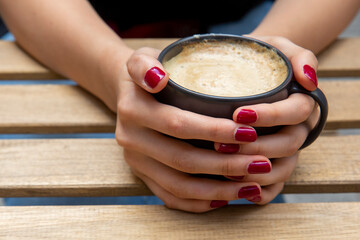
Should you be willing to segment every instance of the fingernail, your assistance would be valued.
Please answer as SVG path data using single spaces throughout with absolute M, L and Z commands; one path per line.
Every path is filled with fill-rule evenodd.
M 318 86 L 318 82 L 316 73 L 314 69 L 310 66 L 308 65 L 304 65 L 303 68 L 304 73 L 307 78 L 311 81 L 313 82 L 313 83 L 316 87 Z
M 222 200 L 213 200 L 212 202 L 211 200 L 210 207 L 213 208 L 217 208 L 222 207 L 228 205 L 228 201 Z
M 246 200 L 250 201 L 256 203 L 256 202 L 260 202 L 262 200 L 261 195 L 260 195 L 253 197 L 249 199 Z
M 240 123 L 247 124 L 256 122 L 257 118 L 257 115 L 255 111 L 248 109 L 241 109 L 239 113 L 237 115 L 237 122 Z
M 238 198 L 246 198 L 253 197 L 259 195 L 260 195 L 260 190 L 257 185 L 256 187 L 255 185 L 253 186 L 249 186 L 241 188 L 238 193 Z
M 224 153 L 234 153 L 238 152 L 240 147 L 239 144 L 222 144 L 224 143 L 220 144 L 219 148 L 218 149 L 219 152 Z
M 256 131 L 252 128 L 246 127 L 240 127 L 236 130 L 235 135 L 235 140 L 243 142 L 252 142 L 256 141 L 257 137 Z
M 166 75 L 164 71 L 157 67 L 152 67 L 154 68 L 149 69 L 146 73 L 144 78 L 145 82 L 149 87 L 154 88 L 158 85 L 158 84 L 164 77 Z
M 258 174 L 269 173 L 271 170 L 271 166 L 269 162 L 265 161 L 252 161 L 248 166 L 248 173 L 251 174 Z
M 243 180 L 245 176 L 226 176 L 229 178 L 236 180 Z

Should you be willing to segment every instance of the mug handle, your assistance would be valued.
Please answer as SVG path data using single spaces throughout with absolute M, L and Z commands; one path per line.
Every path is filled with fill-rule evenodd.
M 305 94 L 310 96 L 319 104 L 320 110 L 320 117 L 317 123 L 313 129 L 310 132 L 308 136 L 303 144 L 300 148 L 299 150 L 304 148 L 308 146 L 314 142 L 318 137 L 325 126 L 328 114 L 328 103 L 326 98 L 323 92 L 318 88 L 317 89 L 313 91 L 309 91 L 304 88 L 298 83 L 295 81 L 293 81 L 290 88 L 289 93 L 289 94 L 296 93 L 300 93 Z

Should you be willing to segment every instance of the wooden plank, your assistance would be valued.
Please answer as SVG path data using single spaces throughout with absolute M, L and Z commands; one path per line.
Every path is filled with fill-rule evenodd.
M 118 146 L 114 139 L 41 139 L 37 140 L 0 140 L 0 197 L 51 196 L 118 196 L 147 195 L 152 194 L 141 181 L 133 176 L 128 166 L 123 159 L 122 148 Z M 317 192 L 321 193 L 342 192 L 360 192 L 360 148 L 360 135 L 350 135 L 348 136 L 322 136 L 312 145 L 301 152 L 297 168 L 286 184 L 284 193 L 308 193 Z
M 26 238 L 37 239 L 51 238 L 58 239 L 165 239 L 180 240 L 195 239 L 247 239 L 251 240 L 262 239 L 359 239 L 360 233 L 360 203 L 355 202 L 351 203 L 317 203 L 295 204 L 272 204 L 264 206 L 247 205 L 229 206 L 203 214 L 194 214 L 171 210 L 161 206 L 53 206 L 31 207 L 0 207 L 0 238 L 22 239 Z
M 360 76 L 360 58 L 357 56 L 360 56 L 360 38 L 342 38 L 338 39 L 319 55 L 318 58 L 319 63 L 318 70 L 318 76 L 323 77 Z
M 93 96 L 77 86 L 59 85 L 0 85 L 0 114 L 0 133 L 62 133 L 85 132 L 113 132 L 115 128 L 115 115 L 111 112 L 97 99 Z M 327 129 L 348 128 L 360 128 L 360 112 L 358 108 L 360 101 L 360 81 L 347 81 L 323 81 L 319 84 L 328 97 L 330 107 L 328 121 L 326 127 Z
M 62 133 L 85 132 L 113 132 L 115 128 L 115 115 L 100 101 L 92 95 L 77 86 L 61 85 L 2 85 L 0 88 L 0 119 L 0 133 L 51 133 L 58 132 Z
M 37 140 L 0 140 L 0 196 L 83 196 L 90 195 L 88 196 L 146 195 L 151 194 L 150 192 L 141 181 L 134 177 L 129 168 L 123 159 L 122 148 L 117 145 L 114 139 L 41 139 Z
M 283 193 L 303 193 L 348 192 L 360 192 L 360 147 L 360 135 L 347 135 L 345 136 L 322 136 L 310 146 L 302 151 L 300 154 L 298 163 L 296 168 L 289 180 L 287 181 Z
M 325 129 L 352 128 L 360 128 L 360 113 L 359 109 L 360 99 L 360 81 L 352 81 L 343 79 L 345 80 L 331 81 L 321 81 L 318 86 L 323 90 L 328 100 L 329 107 L 329 111 L 328 120 Z
M 0 41 L 0 79 L 62 79 L 62 77 L 40 64 L 31 57 L 22 51 L 15 42 Z M 344 38 L 336 40 L 329 48 L 319 55 L 319 68 L 318 72 L 319 76 L 360 76 L 360 60 L 356 57 L 360 55 L 360 38 Z M 161 49 L 162 49 L 177 39 L 124 39 L 125 42 L 131 47 L 135 49 L 146 46 Z

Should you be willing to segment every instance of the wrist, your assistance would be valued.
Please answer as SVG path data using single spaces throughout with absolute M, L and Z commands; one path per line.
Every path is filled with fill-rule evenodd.
M 114 45 L 109 45 L 103 50 L 101 59 L 103 59 L 99 68 L 100 74 L 100 78 L 104 85 L 103 86 L 104 89 L 103 98 L 104 103 L 113 111 L 116 112 L 117 100 L 120 93 L 120 89 L 121 81 L 125 80 L 127 76 L 127 70 L 126 65 L 127 61 L 130 57 L 133 54 L 134 50 L 130 48 L 123 43 Z

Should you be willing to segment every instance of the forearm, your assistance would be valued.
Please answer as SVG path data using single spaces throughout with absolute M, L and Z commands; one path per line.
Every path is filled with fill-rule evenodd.
M 250 35 L 275 35 L 287 38 L 296 44 L 317 53 L 323 49 L 335 39 L 346 27 L 351 21 L 356 14 L 360 6 L 360 0 L 302 0 L 277 0 L 270 11 L 259 26 Z
M 132 52 L 121 40 L 99 17 L 88 2 L 84 0 L 64 0 L 60 1 L 38 0 L 25 1 L 19 0 L 4 0 L 0 2 L 0 10 L 3 18 L 18 42 L 24 49 L 44 64 L 61 74 L 75 81 L 104 101 L 112 110 L 116 110 L 116 99 L 118 87 L 117 79 L 117 75 L 121 65 L 129 56 Z

